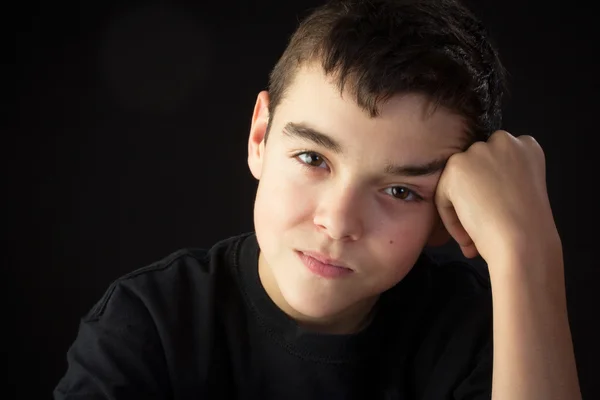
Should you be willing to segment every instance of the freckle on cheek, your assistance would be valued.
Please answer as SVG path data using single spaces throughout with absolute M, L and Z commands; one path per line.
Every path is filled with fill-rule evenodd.
M 392 244 L 393 244 L 393 240 L 390 240 L 389 243 Z

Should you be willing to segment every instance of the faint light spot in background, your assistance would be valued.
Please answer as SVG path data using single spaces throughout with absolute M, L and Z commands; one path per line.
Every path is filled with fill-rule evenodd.
M 117 15 L 109 22 L 100 51 L 100 62 L 109 88 L 119 106 L 125 109 L 150 112 L 173 113 L 184 104 L 191 94 L 198 91 L 207 80 L 211 54 L 210 43 L 199 23 L 191 15 L 165 5 L 135 9 L 125 14 Z

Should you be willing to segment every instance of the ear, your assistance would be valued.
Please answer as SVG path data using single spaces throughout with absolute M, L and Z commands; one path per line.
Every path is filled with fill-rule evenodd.
M 433 228 L 427 243 L 427 246 L 432 247 L 439 247 L 444 245 L 448 243 L 448 241 L 452 238 L 445 227 L 442 221 L 438 214 L 436 222 Z
M 268 109 L 269 103 L 269 95 L 267 91 L 262 91 L 258 94 L 252 118 L 248 144 L 248 163 L 251 173 L 256 179 L 260 179 L 262 172 L 264 158 L 265 142 L 265 136 L 267 132 L 267 127 L 269 119 L 269 113 Z

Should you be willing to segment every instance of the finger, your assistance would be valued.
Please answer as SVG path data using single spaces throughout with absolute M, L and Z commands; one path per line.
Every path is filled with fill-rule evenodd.
M 466 246 L 461 246 L 461 251 L 465 257 L 470 259 L 476 257 L 480 254 L 479 253 L 474 243 L 470 244 L 472 245 Z
M 464 228 L 457 214 L 452 206 L 446 206 L 444 207 L 438 208 L 438 212 L 443 223 L 446 229 L 460 247 L 463 254 L 468 258 L 476 257 L 478 253 L 476 246 L 467 232 Z
M 435 201 L 439 216 L 448 232 L 459 245 L 463 254 L 468 258 L 476 257 L 479 253 L 472 239 L 467 232 L 462 224 L 458 215 L 456 212 L 446 189 L 446 182 L 441 178 L 436 191 Z

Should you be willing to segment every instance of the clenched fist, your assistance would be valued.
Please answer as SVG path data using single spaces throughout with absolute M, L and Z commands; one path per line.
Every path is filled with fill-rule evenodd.
M 542 148 L 534 138 L 527 135 L 516 137 L 505 131 L 500 130 L 493 133 L 487 142 L 476 142 L 464 152 L 456 154 L 450 157 L 438 184 L 435 201 L 441 218 L 449 234 L 457 241 L 466 257 L 473 258 L 479 253 L 486 261 L 501 259 L 511 254 L 540 249 L 545 246 L 558 245 L 560 241 L 553 218 L 546 188 L 545 157 Z

